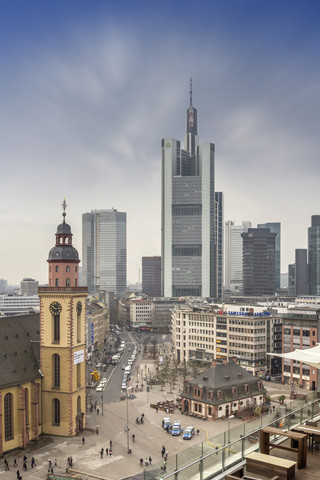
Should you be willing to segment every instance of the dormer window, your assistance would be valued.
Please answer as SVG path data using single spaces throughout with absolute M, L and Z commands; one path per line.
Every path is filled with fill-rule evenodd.
M 248 384 L 245 384 L 244 387 L 246 395 L 247 394 L 249 393 L 250 389 Z
M 222 400 L 222 391 L 220 390 L 217 391 L 218 400 Z
M 237 388 L 236 387 L 232 387 L 232 394 L 235 398 L 237 395 Z

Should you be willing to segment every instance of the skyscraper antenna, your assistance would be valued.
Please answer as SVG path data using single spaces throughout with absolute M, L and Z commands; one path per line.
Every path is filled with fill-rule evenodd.
M 192 105 L 192 77 L 190 77 L 190 108 Z

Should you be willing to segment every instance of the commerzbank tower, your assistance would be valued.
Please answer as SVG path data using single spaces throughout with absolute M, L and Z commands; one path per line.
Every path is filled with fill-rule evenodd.
M 198 296 L 218 299 L 222 299 L 223 277 L 223 192 L 215 192 L 215 143 L 199 143 L 197 111 L 192 102 L 192 82 L 190 78 L 190 105 L 187 111 L 187 132 L 182 146 L 180 141 L 173 138 L 164 138 L 161 142 L 162 166 L 162 295 L 166 297 Z

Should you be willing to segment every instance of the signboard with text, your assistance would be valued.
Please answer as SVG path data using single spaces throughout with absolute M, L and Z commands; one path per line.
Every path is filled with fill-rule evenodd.
M 74 352 L 74 365 L 78 364 L 84 361 L 84 350 L 79 350 L 81 351 Z

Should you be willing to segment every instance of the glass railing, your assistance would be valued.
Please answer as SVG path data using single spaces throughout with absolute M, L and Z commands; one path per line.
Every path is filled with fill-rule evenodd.
M 280 428 L 290 429 L 299 424 L 304 423 L 309 420 L 320 420 L 320 392 L 312 392 L 307 397 L 291 401 L 288 405 L 279 407 L 251 421 L 233 428 L 228 425 L 228 430 L 182 451 L 168 458 L 167 463 L 163 461 L 146 468 L 144 472 L 144 480 L 183 480 L 196 479 L 204 480 L 212 478 L 244 460 L 245 456 L 254 451 L 259 450 L 259 435 L 260 429 L 266 426 L 272 426 Z

